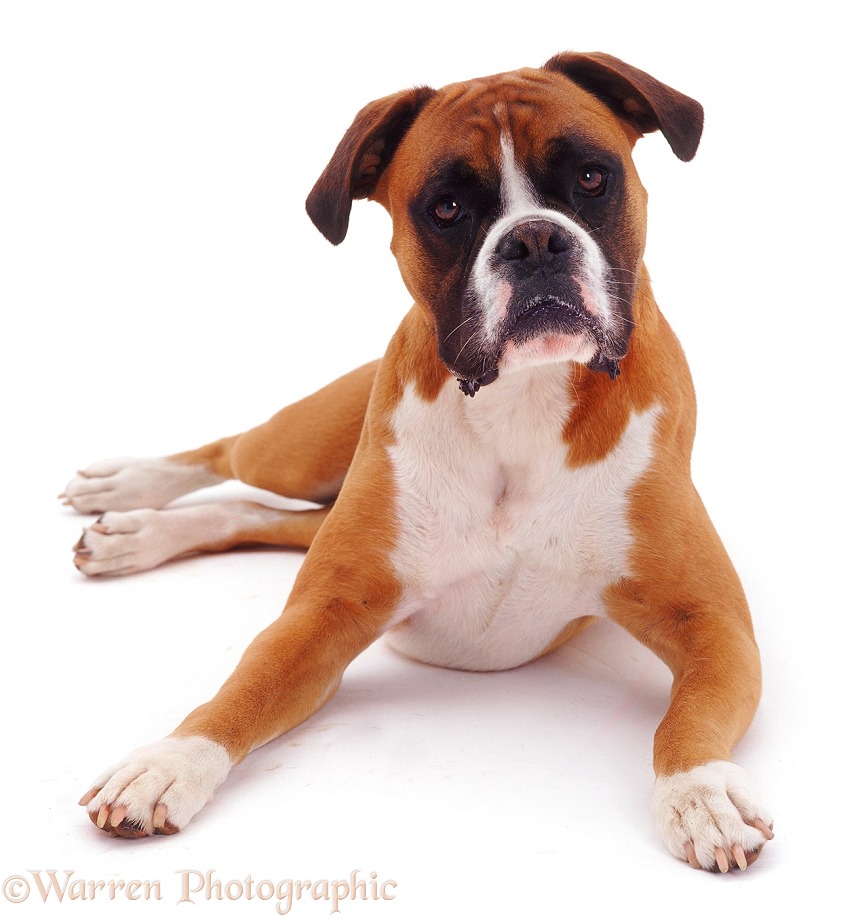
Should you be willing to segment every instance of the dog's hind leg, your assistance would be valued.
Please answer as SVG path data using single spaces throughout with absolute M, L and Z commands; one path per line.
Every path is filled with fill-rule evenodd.
M 192 452 L 168 457 L 135 458 L 127 457 L 103 460 L 77 472 L 59 497 L 65 504 L 84 514 L 102 513 L 106 511 L 127 511 L 142 508 L 158 509 L 187 493 L 217 484 L 232 477 L 229 460 L 232 448 L 239 438 L 235 436 L 223 439 Z
M 163 458 L 114 460 L 99 463 L 78 474 L 61 497 L 81 512 L 102 513 L 98 521 L 86 529 L 74 548 L 74 564 L 86 575 L 119 575 L 147 570 L 186 554 L 224 551 L 238 546 L 267 545 L 307 548 L 330 509 L 329 505 L 307 510 L 287 510 L 242 500 L 162 508 L 183 494 L 233 478 L 280 495 L 328 505 L 335 499 L 355 452 L 378 363 L 357 369 L 317 392 L 277 413 L 270 421 L 239 436 L 225 438 L 198 449 Z
M 230 460 L 233 476 L 250 485 L 285 496 L 325 504 L 335 501 L 350 466 L 361 434 L 369 399 L 380 360 L 361 367 L 338 379 L 311 395 L 283 409 L 267 422 L 241 435 L 231 448 Z
M 221 501 L 157 510 L 146 508 L 122 512 L 108 511 L 94 524 L 85 530 L 75 547 L 74 564 L 86 576 L 116 576 L 148 570 L 173 559 L 195 553 L 220 552 L 242 546 L 277 546 L 307 549 L 331 508 L 327 507 L 303 510 L 289 510 L 269 507 L 249 501 Z
M 271 420 L 241 435 L 224 438 L 200 448 L 166 457 L 113 459 L 99 462 L 76 474 L 59 498 L 81 513 L 159 509 L 187 493 L 234 478 L 284 496 L 324 503 L 334 501 L 355 452 L 378 363 L 372 363 L 356 370 L 276 414 Z

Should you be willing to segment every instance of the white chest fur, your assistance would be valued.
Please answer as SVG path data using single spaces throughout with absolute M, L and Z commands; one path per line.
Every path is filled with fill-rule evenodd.
M 578 468 L 568 467 L 562 435 L 570 407 L 567 365 L 555 364 L 508 373 L 470 399 L 464 396 L 451 379 L 435 402 L 426 402 L 410 387 L 392 416 L 397 445 L 389 449 L 399 489 L 397 512 L 401 532 L 392 562 L 406 589 L 387 639 L 399 650 L 425 662 L 465 669 L 502 669 L 519 665 L 537 656 L 574 617 L 603 613 L 601 596 L 605 586 L 627 573 L 627 558 L 632 539 L 627 518 L 627 490 L 650 465 L 657 408 L 632 416 L 617 446 L 605 460 Z

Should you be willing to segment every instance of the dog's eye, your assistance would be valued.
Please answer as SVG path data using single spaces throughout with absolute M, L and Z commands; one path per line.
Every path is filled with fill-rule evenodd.
M 576 193 L 582 196 L 591 197 L 599 196 L 605 189 L 607 181 L 607 173 L 595 166 L 591 165 L 583 166 L 578 172 L 576 179 Z
M 464 211 L 463 206 L 452 197 L 442 197 L 434 204 L 433 211 L 433 215 L 438 224 L 443 227 L 450 226 L 458 222 L 463 215 Z

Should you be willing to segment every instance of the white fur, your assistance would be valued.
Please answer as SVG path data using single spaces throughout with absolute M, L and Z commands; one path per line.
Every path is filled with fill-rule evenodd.
M 518 166 L 516 162 L 513 141 L 505 131 L 500 136 L 501 160 L 501 186 L 500 191 L 503 210 L 506 216 L 518 213 L 525 213 L 539 208 L 537 195 L 529 179 Z
M 400 531 L 392 562 L 406 589 L 388 638 L 398 650 L 426 662 L 465 669 L 501 669 L 519 665 L 537 656 L 572 618 L 603 613 L 602 588 L 628 573 L 628 554 L 632 539 L 627 520 L 627 491 L 649 466 L 658 409 L 632 416 L 619 443 L 604 461 L 570 469 L 562 433 L 569 409 L 569 364 L 552 364 L 510 372 L 468 399 L 451 380 L 433 403 L 425 401 L 410 387 L 391 418 L 397 441 L 390 451 L 399 490 L 397 510 Z
M 507 296 L 503 295 L 503 279 L 491 266 L 490 262 L 501 239 L 516 225 L 533 220 L 543 220 L 555 223 L 566 230 L 581 246 L 583 254 L 579 267 L 579 279 L 589 311 L 600 316 L 607 327 L 614 315 L 607 289 L 607 265 L 598 245 L 584 229 L 562 213 L 542 206 L 528 178 L 516 162 L 512 140 L 504 133 L 500 137 L 501 151 L 501 216 L 492 226 L 482 245 L 473 267 L 471 284 L 483 313 L 481 335 L 486 345 L 495 342 L 500 325 L 505 315 Z
M 82 513 L 100 513 L 110 510 L 122 511 L 143 508 L 160 508 L 184 494 L 222 482 L 222 478 L 201 465 L 189 465 L 166 458 L 119 458 L 99 462 L 78 473 L 68 484 L 64 495 L 74 509 Z
M 112 811 L 121 806 L 127 807 L 126 822 L 137 825 L 149 834 L 153 833 L 153 816 L 156 805 L 163 803 L 167 809 L 167 820 L 180 830 L 211 798 L 215 790 L 229 774 L 232 764 L 224 746 L 203 737 L 168 737 L 135 750 L 93 782 L 92 788 L 102 787 L 101 791 L 87 804 L 88 812 L 96 814 L 105 803 Z
M 715 849 L 720 848 L 730 857 L 733 846 L 739 845 L 747 852 L 755 851 L 766 841 L 764 834 L 749 823 L 759 819 L 768 826 L 772 826 L 772 817 L 760 802 L 758 794 L 742 768 L 728 761 L 713 761 L 689 770 L 656 779 L 653 801 L 653 810 L 658 828 L 669 850 L 676 857 L 687 861 L 685 843 L 692 843 L 701 868 L 716 869 Z
M 86 529 L 76 549 L 75 564 L 81 572 L 89 576 L 130 574 L 154 568 L 167 561 L 228 539 L 240 532 L 275 522 L 286 512 L 241 501 L 230 501 L 160 510 L 145 509 L 104 513 L 95 526 Z

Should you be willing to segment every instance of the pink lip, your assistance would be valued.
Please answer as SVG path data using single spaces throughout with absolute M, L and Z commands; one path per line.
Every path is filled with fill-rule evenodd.
M 593 295 L 591 289 L 578 277 L 573 278 L 577 284 L 581 292 L 583 306 L 590 315 L 595 316 L 599 316 L 599 309 L 597 305 L 597 300 Z

